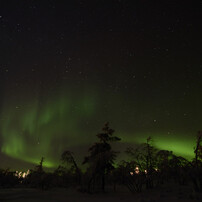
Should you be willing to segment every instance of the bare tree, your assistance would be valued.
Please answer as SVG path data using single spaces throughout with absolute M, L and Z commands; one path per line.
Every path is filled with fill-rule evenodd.
M 81 172 L 77 164 L 73 155 L 73 152 L 71 152 L 67 150 L 63 152 L 61 156 L 61 160 L 68 165 L 69 163 L 72 167 L 74 171 L 75 169 L 75 171 L 77 175 L 79 185 L 81 182 Z
M 36 172 L 41 173 L 43 173 L 44 172 L 43 167 L 44 159 L 46 158 L 42 157 L 40 161 L 39 165 L 36 166 Z

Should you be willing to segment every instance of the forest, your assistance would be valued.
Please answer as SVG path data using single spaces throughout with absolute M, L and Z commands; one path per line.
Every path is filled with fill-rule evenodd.
M 73 152 L 66 150 L 61 155 L 61 164 L 52 172 L 46 172 L 43 165 L 46 157 L 42 157 L 38 165 L 26 172 L 11 171 L 8 169 L 0 169 L 0 189 L 17 188 L 32 188 L 42 190 L 50 190 L 55 187 L 68 189 L 69 188 L 75 188 L 77 192 L 90 194 L 107 193 L 111 192 L 115 193 L 119 192 L 120 187 L 124 187 L 132 194 L 140 193 L 150 189 L 158 189 L 165 184 L 171 182 L 180 186 L 187 185 L 191 186 L 196 193 L 202 193 L 202 133 L 200 130 L 196 136 L 196 142 L 193 151 L 195 156 L 191 161 L 176 155 L 171 151 L 157 149 L 152 144 L 152 138 L 148 137 L 144 143 L 134 148 L 130 147 L 125 150 L 129 160 L 116 161 L 120 151 L 114 151 L 111 146 L 122 139 L 114 135 L 114 130 L 110 128 L 109 123 L 106 123 L 102 129 L 102 132 L 97 134 L 97 141 L 88 150 L 88 155 L 83 160 L 82 165 L 87 169 L 83 169 L 77 162 Z

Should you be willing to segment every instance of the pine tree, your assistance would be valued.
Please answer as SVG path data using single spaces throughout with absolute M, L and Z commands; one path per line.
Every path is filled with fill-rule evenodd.
M 90 155 L 86 157 L 85 158 L 83 164 L 84 164 L 88 163 L 92 172 L 92 175 L 89 181 L 88 186 L 88 191 L 90 191 L 92 183 L 95 179 L 96 178 L 100 178 L 102 183 L 102 191 L 105 191 L 105 177 L 114 167 L 113 168 L 114 161 L 116 158 L 117 152 L 114 152 L 111 147 L 111 143 L 114 142 L 120 141 L 121 139 L 115 136 L 113 136 L 114 130 L 109 128 L 109 123 L 107 122 L 104 126 L 102 130 L 104 132 L 97 134 L 99 141 L 100 142 L 97 142 L 89 148 Z

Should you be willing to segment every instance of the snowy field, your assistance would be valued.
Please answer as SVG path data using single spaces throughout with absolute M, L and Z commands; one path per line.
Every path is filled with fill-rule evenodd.
M 8 201 L 19 202 L 46 202 L 50 201 L 63 202 L 104 202 L 125 201 L 130 202 L 134 201 L 141 202 L 170 202 L 179 201 L 183 202 L 192 201 L 202 201 L 202 195 L 194 192 L 191 187 L 187 186 L 174 186 L 170 184 L 169 185 L 165 185 L 157 189 L 157 188 L 150 190 L 145 190 L 141 193 L 132 194 L 124 187 L 118 187 L 118 191 L 116 192 L 111 191 L 103 194 L 104 193 L 89 194 L 79 192 L 75 189 L 54 188 L 46 191 L 36 189 L 26 188 L 0 189 L 0 202 Z

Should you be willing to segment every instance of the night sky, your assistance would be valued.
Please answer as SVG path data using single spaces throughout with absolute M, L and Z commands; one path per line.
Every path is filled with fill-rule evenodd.
M 45 156 L 45 166 L 50 167 L 56 167 L 59 163 L 61 153 L 66 149 L 73 151 L 78 159 L 82 159 L 89 146 L 96 141 L 96 135 L 101 129 L 105 122 L 109 121 L 111 128 L 115 129 L 115 135 L 123 140 L 115 147 L 122 152 L 129 145 L 135 145 L 146 141 L 147 136 L 153 137 L 153 144 L 160 149 L 167 149 L 188 158 L 192 158 L 195 139 L 198 130 L 202 129 L 202 33 L 202 1 L 159 1 L 146 0 L 138 1 L 127 0 L 59 1 L 54 0 L 44 1 L 29 0 L 13 1 L 0 1 L 0 152 L 0 167 L 23 168 L 39 162 L 41 157 Z

